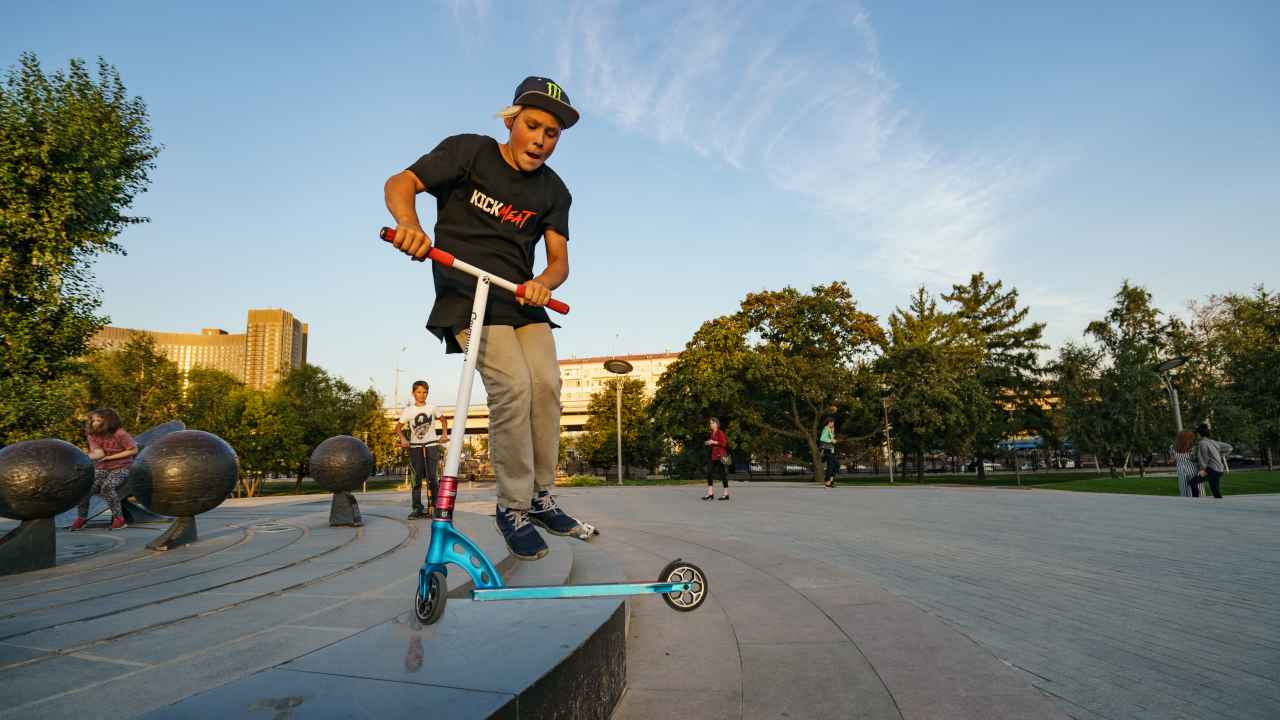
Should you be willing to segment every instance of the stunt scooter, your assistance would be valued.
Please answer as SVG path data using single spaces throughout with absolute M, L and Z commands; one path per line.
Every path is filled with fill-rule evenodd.
M 455 429 L 449 440 L 444 473 L 438 484 L 439 491 L 434 504 L 430 543 L 421 569 L 413 606 L 416 619 L 424 625 L 434 624 L 443 616 L 447 599 L 447 564 L 453 564 L 463 569 L 473 581 L 472 600 L 479 601 L 573 598 L 659 594 L 670 608 L 684 612 L 695 610 L 705 601 L 709 588 L 705 573 L 694 564 L 677 558 L 662 569 L 656 582 L 643 582 L 514 587 L 505 586 L 498 571 L 481 549 L 453 525 L 453 510 L 457 493 L 458 471 L 464 432 Z M 433 246 L 427 254 L 432 261 L 458 270 L 477 278 L 464 363 L 455 408 L 468 408 L 478 355 L 490 286 L 494 285 L 524 298 L 524 287 L 492 275 Z M 552 298 L 546 306 L 561 314 L 569 313 L 569 305 Z M 384 226 L 379 235 L 385 241 L 394 242 L 395 230 Z M 583 539 L 597 533 L 591 526 L 582 525 L 577 536 Z

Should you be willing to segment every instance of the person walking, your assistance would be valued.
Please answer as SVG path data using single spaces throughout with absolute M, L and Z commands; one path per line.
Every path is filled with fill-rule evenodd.
M 835 446 L 835 418 L 827 418 L 821 433 L 819 441 L 825 468 L 825 487 L 834 488 L 835 479 L 839 469 Z
M 1174 455 L 1179 492 L 1181 497 L 1192 497 L 1193 486 L 1198 482 L 1197 476 L 1199 471 L 1194 452 L 1196 439 L 1196 433 L 1187 429 L 1177 433 L 1171 449 Z
M 723 486 L 723 493 L 719 500 L 726 501 L 730 500 L 725 459 L 726 455 L 727 439 L 720 427 L 718 418 L 712 417 L 709 421 L 710 436 L 703 443 L 710 448 L 710 455 L 706 473 L 707 485 L 707 492 L 701 499 L 705 501 L 714 499 L 714 478 L 718 474 Z
M 1199 468 L 1196 481 L 1192 486 L 1192 495 L 1199 498 L 1199 490 L 1198 486 L 1200 481 L 1207 480 L 1214 498 L 1221 499 L 1223 496 L 1221 490 L 1221 479 L 1226 470 L 1226 463 L 1223 454 L 1230 453 L 1233 447 L 1229 444 L 1212 439 L 1209 426 L 1205 423 L 1201 423 L 1196 429 L 1196 433 L 1199 437 L 1195 447 L 1196 460 Z

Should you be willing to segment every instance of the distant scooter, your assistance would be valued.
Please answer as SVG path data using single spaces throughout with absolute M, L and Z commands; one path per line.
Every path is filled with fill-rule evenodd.
M 453 432 L 449 441 L 444 472 L 434 504 L 430 543 L 421 569 L 413 606 L 416 619 L 425 625 L 433 624 L 443 616 L 447 599 L 447 565 L 451 563 L 467 571 L 473 582 L 472 599 L 478 601 L 573 598 L 634 595 L 658 593 L 671 609 L 685 612 L 697 609 L 705 600 L 709 591 L 706 574 L 694 564 L 678 559 L 666 565 L 659 573 L 657 582 L 607 583 L 572 585 L 505 587 L 497 570 L 479 547 L 453 525 L 453 509 L 457 492 L 458 472 L 464 432 Z M 432 246 L 428 254 L 430 260 L 474 276 L 477 281 L 464 363 L 455 408 L 468 408 L 483 328 L 488 294 L 491 283 L 524 298 L 524 287 L 492 275 Z M 561 314 L 569 313 L 569 305 L 552 298 L 546 306 Z M 395 236 L 394 228 L 382 227 L 379 237 L 391 243 Z M 584 539 L 597 533 L 593 527 L 584 524 L 578 536 Z

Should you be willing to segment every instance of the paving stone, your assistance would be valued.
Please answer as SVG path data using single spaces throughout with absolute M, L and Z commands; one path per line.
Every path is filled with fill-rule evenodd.
M 648 720 L 652 718 L 696 718 L 700 720 L 738 720 L 742 718 L 741 693 L 718 693 L 705 691 L 673 690 L 650 690 L 628 687 L 613 716 L 613 720 Z
M 493 717 L 499 720 L 516 717 L 514 696 L 435 686 L 374 680 L 336 675 L 320 675 L 279 670 L 270 670 L 158 709 L 144 717 L 159 720 L 190 718 L 197 720 L 220 717 L 270 720 L 274 718 L 367 718 L 371 720 L 410 716 L 417 718 Z
M 851 642 L 803 644 L 742 645 L 743 685 L 743 718 L 777 718 L 781 717 L 846 718 L 897 720 L 902 717 L 888 691 L 878 680 L 870 665 Z

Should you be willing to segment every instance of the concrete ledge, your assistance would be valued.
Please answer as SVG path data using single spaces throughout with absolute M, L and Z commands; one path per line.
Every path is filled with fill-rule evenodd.
M 461 597 L 471 588 L 465 572 L 450 572 L 450 598 L 444 617 L 435 626 L 421 627 L 406 613 L 294 659 L 153 711 L 144 717 L 164 718 L 245 717 L 276 717 L 282 711 L 292 718 L 324 717 L 559 718 L 608 719 L 622 694 L 626 678 L 625 604 L 620 598 L 476 603 Z M 501 570 L 509 585 L 565 583 L 573 570 L 575 540 L 547 537 L 552 554 L 533 564 L 505 558 Z M 486 537 L 479 523 L 469 522 L 468 532 L 484 548 L 498 536 Z

